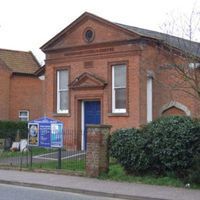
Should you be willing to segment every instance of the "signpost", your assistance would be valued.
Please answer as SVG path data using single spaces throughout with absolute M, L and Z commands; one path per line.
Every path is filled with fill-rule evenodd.
M 45 117 L 43 117 L 36 120 L 30 121 L 28 124 L 28 145 L 31 146 L 36 146 L 48 148 L 58 148 L 58 167 L 60 170 L 61 166 L 61 149 L 63 146 L 63 123 L 57 120 L 52 119 Z M 31 161 L 32 163 L 32 159 L 31 157 Z

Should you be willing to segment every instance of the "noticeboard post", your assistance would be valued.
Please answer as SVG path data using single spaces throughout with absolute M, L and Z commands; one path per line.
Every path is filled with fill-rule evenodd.
M 45 117 L 39 119 L 31 121 L 28 124 L 28 145 L 31 146 L 36 146 L 50 148 L 62 148 L 63 146 L 63 123 L 57 120 L 52 119 Z

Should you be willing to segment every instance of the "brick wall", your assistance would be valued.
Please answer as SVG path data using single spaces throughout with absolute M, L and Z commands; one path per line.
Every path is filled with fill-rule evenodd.
M 161 114 L 164 116 L 174 115 L 178 115 L 183 116 L 187 114 L 183 111 L 177 108 L 173 107 L 171 108 L 166 110 Z
M 13 120 L 18 120 L 19 118 L 19 110 L 26 110 L 30 112 L 30 120 L 38 118 L 44 115 L 43 106 L 43 84 L 45 83 L 36 77 L 30 76 L 14 75 L 11 77 L 10 96 L 10 119 Z
M 171 101 L 179 103 L 187 107 L 190 111 L 192 117 L 196 117 L 200 116 L 200 101 L 182 90 L 180 86 L 175 86 L 175 83 L 182 83 L 181 86 L 183 86 L 183 82 L 181 79 L 180 75 L 177 74 L 176 70 L 171 67 L 174 62 L 180 63 L 184 63 L 185 61 L 183 58 L 176 54 L 173 58 L 165 49 L 159 48 L 153 44 L 150 43 L 143 46 L 144 47 L 141 55 L 140 66 L 140 102 L 141 124 L 146 123 L 146 90 L 147 70 L 153 71 L 153 120 L 159 117 L 161 113 L 160 112 L 162 108 L 165 104 L 169 104 Z M 176 113 L 173 108 L 172 110 L 165 112 L 165 115 L 170 114 L 176 114 L 180 115 L 181 111 L 179 113 L 176 109 Z M 187 87 L 187 91 L 193 94 L 193 90 L 191 90 L 189 85 L 185 81 L 185 86 Z M 165 67 L 168 65 L 170 67 Z
M 81 100 L 97 100 L 101 101 L 101 124 L 112 124 L 112 130 L 127 127 L 137 127 L 147 122 L 146 100 L 147 70 L 154 72 L 153 89 L 153 119 L 159 118 L 159 113 L 162 106 L 171 101 L 177 101 L 188 107 L 194 117 L 200 113 L 196 113 L 200 108 L 194 101 L 195 100 L 182 92 L 173 91 L 167 87 L 172 80 L 169 75 L 175 72 L 168 70 L 160 70 L 160 66 L 168 62 L 168 56 L 164 49 L 158 49 L 153 43 L 147 42 L 127 42 L 130 38 L 134 39 L 136 36 L 131 36 L 110 26 L 101 23 L 94 20 L 87 20 L 71 28 L 73 29 L 63 36 L 59 40 L 55 41 L 52 47 L 59 48 L 67 48 L 46 53 L 47 58 L 46 63 L 46 81 L 45 85 L 46 97 L 45 111 L 49 117 L 53 117 L 64 122 L 66 127 L 74 129 L 80 128 L 81 113 L 80 104 Z M 56 101 L 55 96 L 55 70 L 59 67 L 67 67 L 70 72 L 70 82 L 85 72 L 93 73 L 107 82 L 107 86 L 103 89 L 98 89 L 94 90 L 89 89 L 79 90 L 70 89 L 70 113 L 66 115 L 56 114 L 54 107 Z M 111 63 L 126 62 L 128 67 L 127 79 L 128 81 L 128 112 L 124 115 L 115 115 L 110 112 L 111 108 L 111 75 L 110 77 Z M 86 27 L 92 27 L 95 31 L 95 37 L 94 42 L 90 45 L 85 44 L 82 33 Z M 91 63 L 89 67 L 85 66 L 87 62 Z
M 8 120 L 9 118 L 9 97 L 10 81 L 10 72 L 5 68 L 0 66 L 0 120 Z

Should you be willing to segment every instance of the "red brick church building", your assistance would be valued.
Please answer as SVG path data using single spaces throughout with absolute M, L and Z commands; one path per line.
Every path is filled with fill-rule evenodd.
M 45 91 L 45 105 L 44 109 L 47 116 L 63 121 L 66 127 L 77 131 L 79 145 L 84 145 L 85 131 L 86 124 L 110 124 L 114 129 L 132 127 L 137 127 L 161 116 L 174 114 L 179 115 L 186 115 L 194 117 L 199 117 L 200 113 L 200 108 L 199 101 L 181 90 L 173 89 L 168 86 L 176 80 L 171 77 L 177 72 L 171 67 L 167 67 L 171 59 L 169 55 L 170 50 L 173 49 L 175 62 L 185 63 L 186 61 L 182 53 L 185 49 L 183 44 L 187 45 L 189 41 L 171 36 L 169 41 L 165 40 L 166 34 L 156 32 L 111 22 L 89 13 L 85 13 L 41 47 L 42 51 L 46 54 L 45 66 L 46 70 Z M 199 43 L 191 42 L 193 49 L 190 53 L 199 58 L 200 56 Z M 193 64 L 198 65 L 198 62 Z

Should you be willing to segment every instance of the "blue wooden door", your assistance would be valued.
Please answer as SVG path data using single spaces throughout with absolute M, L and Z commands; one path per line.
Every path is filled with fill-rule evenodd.
M 100 111 L 100 101 L 84 101 L 84 149 L 86 149 L 87 139 L 87 130 L 86 125 L 89 124 L 100 124 L 101 120 Z

